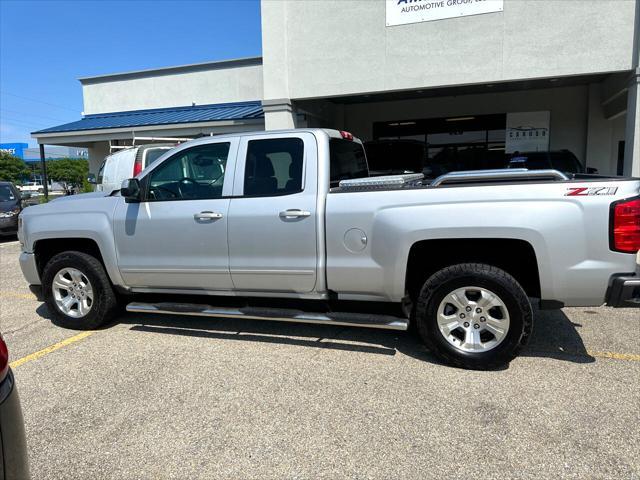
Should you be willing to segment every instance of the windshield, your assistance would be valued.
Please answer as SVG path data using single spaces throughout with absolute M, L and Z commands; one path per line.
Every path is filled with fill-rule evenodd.
M 330 187 L 338 187 L 340 180 L 358 178 L 368 177 L 369 173 L 364 150 L 362 144 L 352 141 L 333 138 L 330 141 Z
M 103 174 L 106 163 L 106 159 L 101 165 L 99 169 L 97 180 L 98 185 L 103 183 Z
M 1 202 L 10 201 L 16 200 L 16 197 L 13 191 L 10 187 L 9 185 L 0 185 L 0 200 Z

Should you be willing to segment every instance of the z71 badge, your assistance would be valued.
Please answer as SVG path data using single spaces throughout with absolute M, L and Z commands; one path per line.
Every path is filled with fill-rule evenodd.
M 617 191 L 618 187 L 571 187 L 573 188 L 568 188 L 568 192 L 564 196 L 592 196 L 611 195 L 615 195 Z

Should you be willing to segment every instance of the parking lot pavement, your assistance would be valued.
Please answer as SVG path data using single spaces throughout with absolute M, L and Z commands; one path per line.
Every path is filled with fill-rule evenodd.
M 18 245 L 0 242 L 0 326 L 9 346 L 25 415 L 33 479 L 90 478 L 426 478 L 637 478 L 640 474 L 640 352 L 638 311 L 601 308 L 576 308 L 537 313 L 535 332 L 530 347 L 505 370 L 490 372 L 464 371 L 441 365 L 409 334 L 361 329 L 173 316 L 124 315 L 117 325 L 77 338 L 78 332 L 60 329 L 49 322 L 46 309 L 30 294 L 17 266 Z

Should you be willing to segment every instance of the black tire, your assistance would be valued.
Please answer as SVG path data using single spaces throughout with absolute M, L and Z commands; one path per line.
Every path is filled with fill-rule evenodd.
M 500 368 L 507 364 L 515 357 L 530 338 L 533 326 L 533 316 L 531 304 L 524 290 L 514 278 L 503 270 L 486 264 L 466 263 L 447 267 L 433 274 L 424 284 L 419 295 L 414 318 L 420 336 L 429 349 L 444 362 L 460 368 L 479 370 L 488 370 Z M 502 341 L 490 350 L 481 352 L 469 352 L 463 351 L 450 343 L 440 331 L 437 320 L 438 309 L 445 296 L 457 289 L 468 286 L 482 287 L 498 295 L 508 310 L 509 318 L 509 328 Z
M 80 330 L 90 330 L 98 328 L 113 318 L 118 312 L 118 300 L 110 281 L 100 261 L 88 254 L 77 251 L 66 251 L 52 257 L 43 269 L 43 296 L 54 323 L 65 328 Z M 80 271 L 91 283 L 93 291 L 93 302 L 89 311 L 84 317 L 75 318 L 64 313 L 57 305 L 54 297 L 52 285 L 54 278 L 59 271 L 65 268 L 74 268 Z

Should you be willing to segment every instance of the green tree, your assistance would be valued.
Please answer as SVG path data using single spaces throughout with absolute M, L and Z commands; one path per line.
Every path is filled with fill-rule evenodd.
M 28 178 L 30 172 L 29 169 L 23 160 L 6 152 L 0 152 L 0 180 L 20 183 L 23 179 Z
M 88 176 L 89 170 L 89 165 L 87 160 L 83 159 L 77 159 L 63 158 L 65 159 L 49 160 L 47 162 L 47 171 L 49 179 L 62 183 L 65 188 L 72 186 L 82 186 Z

